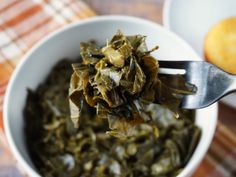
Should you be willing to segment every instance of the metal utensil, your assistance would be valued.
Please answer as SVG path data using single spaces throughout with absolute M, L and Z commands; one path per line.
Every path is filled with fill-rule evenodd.
M 226 95 L 232 92 L 236 91 L 236 75 L 233 75 L 226 72 L 214 65 L 204 61 L 159 61 L 160 69 L 160 73 L 165 74 L 181 74 L 185 78 L 186 82 L 193 84 L 197 87 L 196 94 L 183 96 L 182 102 L 181 103 L 181 107 L 187 109 L 195 109 L 207 107 L 220 99 Z

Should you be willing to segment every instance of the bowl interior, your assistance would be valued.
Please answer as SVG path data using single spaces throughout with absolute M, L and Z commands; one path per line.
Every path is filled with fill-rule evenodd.
M 79 46 L 81 41 L 87 41 L 93 39 L 103 44 L 119 29 L 127 35 L 141 34 L 147 36 L 147 41 L 148 47 L 152 47 L 156 45 L 160 46 L 159 50 L 152 54 L 159 59 L 165 60 L 166 59 L 173 60 L 184 59 L 199 60 L 199 59 L 193 50 L 182 40 L 175 35 L 158 25 L 154 23 L 136 18 L 121 16 L 110 16 L 108 17 L 100 17 L 95 18 L 71 25 L 49 36 L 33 48 L 25 57 L 14 72 L 7 90 L 4 106 L 4 123 L 8 140 L 11 148 L 15 156 L 26 172 L 30 176 L 36 176 L 38 175 L 33 164 L 28 155 L 26 148 L 23 129 L 24 121 L 22 111 L 24 107 L 27 95 L 26 90 L 28 88 L 35 89 L 45 78 L 55 63 L 61 59 L 66 58 L 75 58 L 79 56 Z M 216 104 L 206 109 L 197 111 L 196 120 L 196 124 L 202 128 L 202 137 L 196 150 L 188 165 L 179 176 L 184 176 L 189 175 L 201 160 L 205 153 L 211 141 L 216 125 L 217 109 Z

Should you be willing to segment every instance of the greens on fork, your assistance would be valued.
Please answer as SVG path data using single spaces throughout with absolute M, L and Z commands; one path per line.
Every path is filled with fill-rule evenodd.
M 140 35 L 132 36 L 125 36 L 119 31 L 105 47 L 99 47 L 93 42 L 81 43 L 81 54 L 79 59 L 72 61 L 68 59 L 62 60 L 52 68 L 45 81 L 40 84 L 36 90 L 29 90 L 24 110 L 26 143 L 31 159 L 40 175 L 47 177 L 153 177 L 168 177 L 177 176 L 188 162 L 197 146 L 202 131 L 195 124 L 194 111 L 179 109 L 179 95 L 193 93 L 181 76 L 167 76 L 158 74 L 158 61 L 149 54 L 154 50 L 148 50 L 145 41 L 145 37 Z M 111 129 L 108 134 L 106 132 L 108 125 Z M 68 99 L 68 88 L 70 92 L 70 99 Z
M 186 83 L 182 77 L 178 75 L 172 76 L 162 76 L 158 74 L 158 60 L 149 54 L 158 49 L 158 45 L 149 51 L 145 41 L 146 37 L 141 35 L 127 36 L 118 31 L 106 45 L 102 47 L 98 47 L 94 42 L 81 43 L 81 49 L 80 53 L 83 61 L 72 65 L 74 72 L 71 77 L 70 87 L 69 92 L 70 102 L 71 118 L 77 128 L 81 122 L 80 119 L 85 111 L 86 107 L 91 107 L 96 108 L 96 114 L 98 118 L 103 118 L 108 119 L 109 127 L 111 131 L 106 132 L 112 135 L 121 138 L 132 136 L 133 129 L 139 124 L 146 123 L 151 126 L 158 137 L 158 131 L 151 121 L 153 121 L 147 108 L 150 104 L 160 104 L 165 106 L 171 110 L 177 118 L 179 114 L 180 95 L 184 94 L 191 94 L 193 89 Z

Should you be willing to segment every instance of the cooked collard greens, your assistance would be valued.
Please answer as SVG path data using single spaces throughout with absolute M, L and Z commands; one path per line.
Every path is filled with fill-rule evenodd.
M 108 120 L 109 127 L 111 131 L 106 132 L 112 135 L 121 138 L 129 137 L 133 135 L 134 128 L 138 125 L 143 123 L 147 123 L 152 126 L 158 136 L 158 131 L 153 124 L 153 120 L 147 108 L 151 103 L 160 104 L 170 109 L 177 118 L 179 114 L 180 94 L 191 94 L 193 90 L 180 76 L 169 77 L 165 76 L 163 77 L 158 75 L 158 61 L 149 54 L 159 47 L 148 50 L 145 41 L 146 37 L 141 35 L 126 36 L 119 31 L 104 47 L 98 47 L 94 42 L 81 43 L 80 50 L 82 61 L 72 65 L 74 71 L 71 77 L 69 93 L 70 101 L 71 118 L 75 126 L 79 127 L 80 123 L 84 123 L 80 119 L 86 111 L 82 111 L 87 105 L 96 109 L 96 117 L 103 118 Z
M 79 129 L 75 128 L 70 118 L 70 113 L 68 97 L 68 91 L 70 79 L 72 72 L 70 61 L 63 60 L 54 67 L 46 80 L 34 91 L 28 89 L 28 95 L 24 111 L 25 121 L 25 128 L 26 142 L 31 159 L 39 173 L 44 177 L 165 177 L 176 176 L 186 164 L 190 158 L 198 142 L 201 130 L 194 124 L 194 111 L 180 110 L 180 118 L 176 119 L 172 112 L 160 105 L 155 104 L 151 104 L 146 111 L 150 113 L 154 125 L 158 127 L 159 131 L 159 138 L 156 137 L 152 127 L 146 124 L 140 124 L 134 129 L 133 136 L 124 140 L 106 134 L 107 124 L 106 119 L 102 119 L 96 118 L 96 109 L 84 103 L 83 112 L 82 122 Z
M 176 176 L 188 162 L 198 143 L 201 133 L 200 129 L 194 124 L 194 111 L 178 109 L 179 94 L 193 93 L 180 76 L 169 77 L 158 75 L 158 62 L 150 54 L 146 46 L 144 36 L 125 36 L 118 32 L 106 46 L 101 48 L 97 46 L 92 42 L 81 44 L 81 59 L 74 61 L 64 59 L 56 64 L 44 82 L 34 91 L 29 89 L 24 111 L 26 144 L 31 158 L 40 175 L 44 177 L 167 177 Z M 70 97 L 68 100 L 68 91 L 70 87 Z M 106 133 L 109 125 L 111 131 Z M 71 63 L 78 63 L 73 65 L 72 70 Z M 178 120 L 175 115 L 179 115 Z

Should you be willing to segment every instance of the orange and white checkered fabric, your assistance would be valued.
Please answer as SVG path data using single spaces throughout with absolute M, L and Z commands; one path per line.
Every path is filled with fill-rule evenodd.
M 0 123 L 0 127 L 2 127 L 2 107 L 5 90 L 10 76 L 15 67 L 23 55 L 39 40 L 49 33 L 69 23 L 77 21 L 95 15 L 95 13 L 83 2 L 79 0 L 0 0 Z
M 2 127 L 2 106 L 5 90 L 9 79 L 15 67 L 23 55 L 39 40 L 49 33 L 69 23 L 83 19 L 95 15 L 95 14 L 85 3 L 80 0 L 0 0 L 0 123 L 0 130 Z M 216 133 L 210 148 L 205 158 L 193 176 L 196 177 L 236 177 L 236 136 L 226 127 L 220 122 L 218 122 Z M 2 159 L 0 153 L 0 161 Z M 0 170 L 1 168 L 1 162 L 0 164 Z

